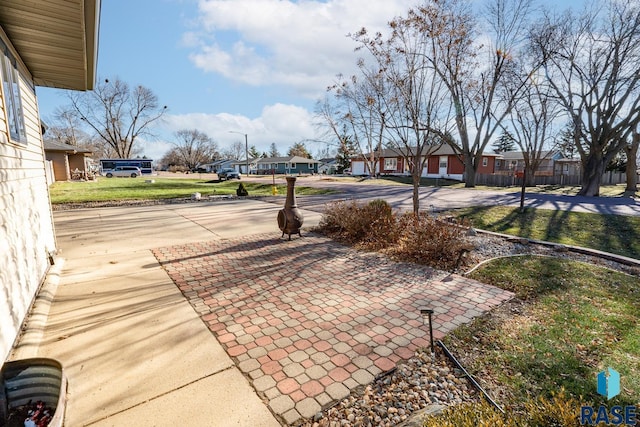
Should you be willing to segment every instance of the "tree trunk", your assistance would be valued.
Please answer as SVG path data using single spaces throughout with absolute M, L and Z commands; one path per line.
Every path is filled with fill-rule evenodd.
M 524 183 L 526 187 L 535 187 L 535 169 L 529 166 L 530 167 L 525 167 L 524 172 Z
M 476 173 L 474 165 L 474 157 L 470 154 L 464 153 L 464 175 L 463 175 L 465 182 L 465 188 L 474 188 L 475 186 Z
M 523 172 L 523 177 L 521 189 L 520 200 L 520 213 L 524 213 L 525 209 L 524 206 L 525 198 L 526 186 L 527 180 L 526 182 L 527 177 L 530 173 L 529 169 L 525 167 L 524 171 Z
M 602 153 L 595 151 L 586 156 L 582 161 L 582 187 L 578 193 L 578 195 L 585 196 L 599 196 L 599 193 L 602 176 L 606 166 Z
M 412 173 L 413 189 L 413 214 L 417 217 L 419 210 L 419 201 L 420 175 L 420 171 L 415 171 L 415 169 Z M 418 168 L 413 168 L 416 169 Z
M 627 157 L 626 174 L 626 184 L 625 193 L 628 193 L 633 196 L 637 191 L 638 182 L 637 165 L 637 159 L 638 149 L 640 145 L 640 133 L 634 132 L 633 137 L 632 144 L 625 147 L 625 152 Z

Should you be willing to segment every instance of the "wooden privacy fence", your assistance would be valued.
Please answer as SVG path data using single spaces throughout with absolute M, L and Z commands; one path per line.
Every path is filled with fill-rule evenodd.
M 476 185 L 483 185 L 499 187 L 517 186 L 522 184 L 522 178 L 512 175 L 488 174 L 476 174 Z M 577 186 L 581 185 L 581 177 L 578 175 L 555 175 L 553 176 L 535 176 L 535 185 L 549 185 L 572 186 Z M 602 177 L 601 185 L 613 185 L 626 183 L 626 174 L 623 172 L 606 172 Z

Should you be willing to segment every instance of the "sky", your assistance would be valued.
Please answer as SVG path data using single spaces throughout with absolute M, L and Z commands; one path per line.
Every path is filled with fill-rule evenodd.
M 132 86 L 143 85 L 156 94 L 160 105 L 167 105 L 168 109 L 163 121 L 153 126 L 156 138 L 140 141 L 141 154 L 159 160 L 171 147 L 174 132 L 183 129 L 197 129 L 209 135 L 222 151 L 236 141 L 244 143 L 246 133 L 249 146 L 255 146 L 259 152 L 266 152 L 273 142 L 283 155 L 295 143 L 304 142 L 311 154 L 316 155 L 326 144 L 317 141 L 321 134 L 314 125 L 314 107 L 339 74 L 349 76 L 355 72 L 358 55 L 354 51 L 356 44 L 347 35 L 365 27 L 371 32 L 384 30 L 393 17 L 404 14 L 415 2 L 403 0 L 102 0 L 100 25 L 97 79 L 120 79 Z M 66 91 L 37 87 L 41 118 L 50 122 L 56 109 L 68 104 Z

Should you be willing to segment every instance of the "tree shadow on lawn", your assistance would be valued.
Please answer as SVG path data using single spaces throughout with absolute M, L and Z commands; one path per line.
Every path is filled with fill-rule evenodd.
M 640 260 L 640 220 L 634 217 L 606 214 L 596 214 L 566 211 L 528 208 L 523 212 L 516 208 L 510 209 L 506 215 L 493 214 L 492 210 L 505 208 L 489 208 L 480 206 L 468 209 L 464 216 L 471 218 L 475 227 L 501 233 L 509 234 L 532 239 L 585 247 L 634 258 Z

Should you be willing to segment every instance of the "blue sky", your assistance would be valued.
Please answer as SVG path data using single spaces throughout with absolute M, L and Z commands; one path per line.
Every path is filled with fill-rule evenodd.
M 404 14 L 412 2 L 401 0 L 200 0 L 102 0 L 98 70 L 98 78 L 119 78 L 131 85 L 144 85 L 158 96 L 160 104 L 169 108 L 165 121 L 156 128 L 157 139 L 140 142 L 142 152 L 152 158 L 159 158 L 169 149 L 173 132 L 182 129 L 198 129 L 208 134 L 223 149 L 235 141 L 244 142 L 244 137 L 228 131 L 247 133 L 249 144 L 265 152 L 272 142 L 283 152 L 296 142 L 304 141 L 313 155 L 319 151 L 321 144 L 312 142 L 318 133 L 312 124 L 314 105 L 339 73 L 346 75 L 353 73 L 356 59 L 355 44 L 345 35 L 364 26 L 370 30 L 382 30 L 393 16 Z M 37 88 L 41 116 L 47 121 L 58 106 L 66 105 L 65 91 L 43 88 Z

